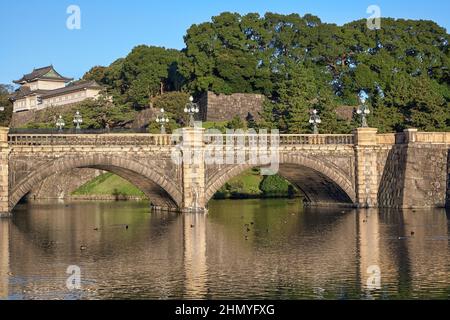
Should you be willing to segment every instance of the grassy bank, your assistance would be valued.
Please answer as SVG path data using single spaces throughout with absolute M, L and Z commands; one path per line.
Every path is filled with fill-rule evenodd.
M 245 172 L 239 176 L 232 179 L 228 182 L 214 195 L 214 199 L 236 199 L 259 198 L 273 198 L 296 197 L 300 195 L 297 189 L 285 179 L 277 175 L 273 176 L 262 176 L 259 169 L 254 168 Z
M 214 196 L 215 199 L 237 199 L 260 198 L 268 198 L 295 197 L 299 195 L 298 191 L 287 181 L 283 177 L 275 176 L 265 177 L 260 175 L 259 169 L 252 169 L 245 172 L 239 176 L 232 179 L 223 186 Z M 98 196 L 105 195 L 114 196 L 117 198 L 136 197 L 146 197 L 141 191 L 125 179 L 111 173 L 105 173 L 95 178 L 76 190 L 72 195 L 77 196 Z
M 223 186 L 214 196 L 215 199 L 246 198 L 259 198 L 263 196 L 263 192 L 261 191 L 259 187 L 264 177 L 259 174 L 259 170 L 253 170 L 253 169 L 245 172 L 239 176 L 232 179 Z
M 102 195 L 109 195 L 118 197 L 127 196 L 136 197 L 140 197 L 145 198 L 144 193 L 132 184 L 126 180 L 114 174 L 110 173 L 105 173 L 95 178 L 82 186 L 72 193 L 72 195 L 77 196 L 82 196 L 93 195 L 97 196 Z

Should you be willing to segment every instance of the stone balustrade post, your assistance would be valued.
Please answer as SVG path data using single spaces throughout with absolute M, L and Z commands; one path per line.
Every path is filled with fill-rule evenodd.
M 405 141 L 406 142 L 404 143 L 409 144 L 417 142 L 417 135 L 418 129 L 414 128 L 404 129 Z
M 9 128 L 0 127 L 0 217 L 10 216 L 9 199 L 9 166 L 8 161 L 9 155 L 8 136 Z
M 359 128 L 354 131 L 355 139 L 355 154 L 356 162 L 355 166 L 356 180 L 356 186 L 357 206 L 363 208 L 376 207 L 378 204 L 378 183 L 377 160 L 377 128 Z

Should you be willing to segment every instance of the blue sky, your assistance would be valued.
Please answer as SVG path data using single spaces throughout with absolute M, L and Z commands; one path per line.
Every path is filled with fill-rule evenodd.
M 0 0 L 0 38 L 2 44 L 0 48 L 0 83 L 8 83 L 37 67 L 53 64 L 58 71 L 66 76 L 79 78 L 94 65 L 108 65 L 118 58 L 126 56 L 134 46 L 141 44 L 154 45 L 180 49 L 184 47 L 183 38 L 184 33 L 192 24 L 209 21 L 211 17 L 225 11 L 244 13 L 257 12 L 263 14 L 268 11 L 282 13 L 311 13 L 318 16 L 325 22 L 341 24 L 370 16 L 365 12 L 368 6 L 374 4 L 379 5 L 383 17 L 419 19 L 433 20 L 448 30 L 450 29 L 450 0 L 369 0 L 342 0 L 338 1 L 300 0 L 183 0 L 158 1 L 152 0 L 69 0 L 12 1 Z M 66 29 L 67 7 L 73 4 L 81 8 L 81 30 Z

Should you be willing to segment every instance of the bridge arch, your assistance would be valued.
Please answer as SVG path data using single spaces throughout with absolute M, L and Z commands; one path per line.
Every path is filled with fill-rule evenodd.
M 59 172 L 64 172 L 76 168 L 88 168 L 99 169 L 116 174 L 129 181 L 141 190 L 150 200 L 154 207 L 172 210 L 176 210 L 181 206 L 182 200 L 182 193 L 178 185 L 157 170 L 157 169 L 129 158 L 99 154 L 87 154 L 83 156 L 64 156 L 48 162 L 37 168 L 30 173 L 15 184 L 11 190 L 9 198 L 9 206 L 11 211 L 19 201 L 37 185 L 47 178 Z
M 318 158 L 314 158 L 301 155 L 290 155 L 280 154 L 280 161 L 278 174 L 285 178 L 302 191 L 305 196 L 307 202 L 313 205 L 322 205 L 343 204 L 353 206 L 356 202 L 356 193 L 351 177 L 346 176 L 341 170 Z M 239 165 L 224 167 L 219 170 L 207 181 L 205 198 L 207 202 L 211 200 L 215 193 L 228 181 L 233 178 L 254 167 L 260 167 L 262 166 L 246 163 Z

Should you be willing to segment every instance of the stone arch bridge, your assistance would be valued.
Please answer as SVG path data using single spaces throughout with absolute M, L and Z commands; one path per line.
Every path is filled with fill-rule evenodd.
M 300 189 L 309 205 L 342 205 L 358 207 L 444 207 L 448 202 L 450 133 L 425 133 L 412 129 L 396 134 L 377 134 L 377 130 L 372 128 L 360 128 L 350 135 L 258 135 L 267 144 L 255 144 L 252 137 L 237 134 L 222 136 L 205 133 L 203 129 L 184 128 L 178 136 L 130 133 L 124 134 L 31 134 L 9 133 L 8 128 L 0 128 L 0 213 L 8 216 L 16 204 L 38 184 L 53 175 L 77 168 L 94 168 L 112 172 L 130 181 L 147 195 L 155 209 L 188 212 L 205 211 L 208 203 L 216 191 L 232 178 L 253 167 L 272 168 Z M 217 147 L 216 142 L 221 139 L 240 143 Z

